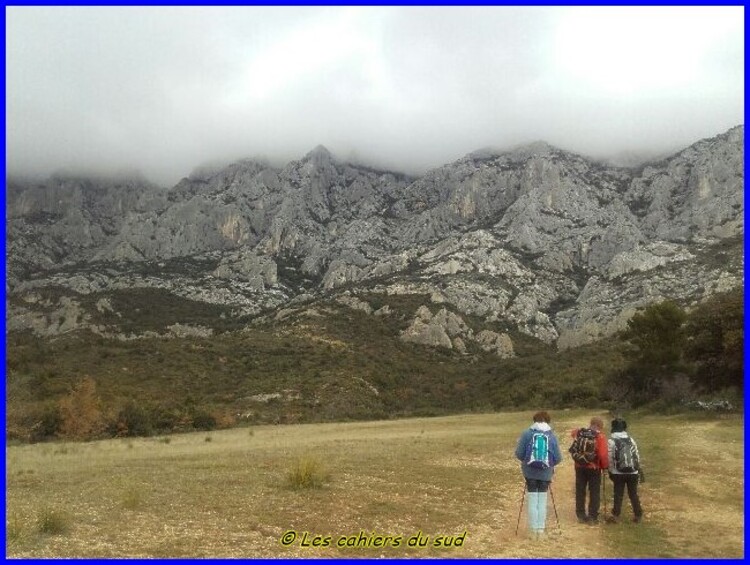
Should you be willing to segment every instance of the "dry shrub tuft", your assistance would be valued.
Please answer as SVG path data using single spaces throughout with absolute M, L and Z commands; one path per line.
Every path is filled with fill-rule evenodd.
M 70 531 L 71 527 L 71 520 L 68 514 L 56 509 L 45 507 L 39 513 L 37 517 L 37 531 L 42 534 L 55 535 L 61 535 Z
M 310 457 L 302 457 L 296 461 L 287 473 L 287 482 L 288 486 L 295 490 L 320 488 L 330 479 L 330 475 L 326 472 L 321 463 L 316 458 Z

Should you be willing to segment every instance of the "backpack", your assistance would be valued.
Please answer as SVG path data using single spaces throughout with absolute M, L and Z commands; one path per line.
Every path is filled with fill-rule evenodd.
M 614 460 L 615 468 L 618 472 L 625 473 L 634 473 L 638 471 L 639 467 L 639 460 L 633 443 L 630 437 L 625 438 L 618 438 L 613 440 L 615 445 Z
M 579 429 L 573 442 L 569 449 L 570 454 L 575 462 L 581 465 L 588 465 L 596 460 L 596 440 L 597 432 L 589 428 Z
M 547 432 L 537 432 L 533 433 L 530 441 L 527 445 L 525 456 L 525 462 L 529 467 L 541 469 L 547 469 L 550 467 L 549 448 L 549 436 Z

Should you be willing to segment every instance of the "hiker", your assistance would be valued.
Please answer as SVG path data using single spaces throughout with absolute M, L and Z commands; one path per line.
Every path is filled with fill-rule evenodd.
M 609 477 L 614 485 L 614 501 L 611 515 L 604 518 L 609 523 L 616 523 L 619 519 L 621 511 L 624 492 L 626 487 L 634 515 L 632 521 L 636 523 L 641 522 L 643 513 L 638 494 L 638 484 L 644 482 L 645 477 L 642 469 L 637 445 L 635 441 L 627 432 L 627 422 L 621 418 L 615 418 L 611 423 L 611 435 L 608 441 L 609 453 Z
M 592 417 L 588 428 L 581 428 L 570 432 L 574 440 L 569 450 L 575 463 L 576 486 L 576 513 L 579 523 L 597 524 L 600 504 L 601 473 L 608 468 L 608 445 L 606 437 L 602 432 L 604 426 L 602 418 Z M 588 515 L 586 511 L 586 494 L 587 488 L 589 496 Z
M 533 415 L 533 424 L 523 432 L 518 441 L 515 453 L 516 458 L 521 461 L 521 468 L 527 486 L 524 494 L 528 493 L 527 511 L 530 531 L 535 538 L 544 534 L 547 509 L 547 493 L 554 471 L 554 466 L 561 462 L 562 458 L 558 441 L 549 424 L 551 420 L 550 415 L 545 411 L 540 411 Z

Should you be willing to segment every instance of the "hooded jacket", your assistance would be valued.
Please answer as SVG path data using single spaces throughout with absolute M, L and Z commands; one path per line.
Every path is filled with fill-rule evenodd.
M 558 441 L 554 434 L 551 427 L 545 422 L 536 422 L 531 426 L 525 430 L 519 439 L 515 452 L 515 456 L 522 463 L 521 465 L 523 476 L 527 479 L 546 481 L 551 481 L 554 471 L 553 467 L 561 462 L 562 457 Z M 527 447 L 530 443 L 535 432 L 548 432 L 549 438 L 548 453 L 549 451 L 550 468 L 543 469 L 527 466 L 525 459 Z
M 613 474 L 638 474 L 638 470 L 630 473 L 625 473 L 616 469 L 615 460 L 615 440 L 628 438 L 630 437 L 627 432 L 623 431 L 624 432 L 613 432 L 608 440 L 609 454 L 609 472 Z M 635 454 L 640 462 L 640 457 L 637 445 L 634 439 L 630 438 L 633 445 Z
M 595 443 L 596 447 L 596 459 L 592 462 L 584 465 L 577 462 L 575 464 L 575 468 L 581 468 L 607 470 L 609 466 L 609 457 L 608 442 L 605 436 L 601 431 L 597 431 Z M 579 429 L 573 429 L 570 436 L 575 439 Z

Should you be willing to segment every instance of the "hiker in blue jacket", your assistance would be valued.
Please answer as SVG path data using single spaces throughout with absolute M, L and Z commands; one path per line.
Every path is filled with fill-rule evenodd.
M 553 476 L 555 466 L 562 461 L 562 457 L 557 439 L 549 424 L 551 420 L 550 415 L 545 411 L 540 411 L 533 415 L 533 424 L 521 434 L 516 448 L 515 455 L 521 462 L 521 469 L 526 482 L 526 488 L 528 500 L 527 509 L 530 530 L 533 536 L 537 537 L 544 534 L 547 509 L 547 492 Z

